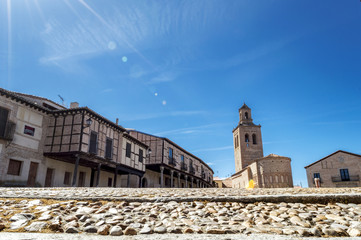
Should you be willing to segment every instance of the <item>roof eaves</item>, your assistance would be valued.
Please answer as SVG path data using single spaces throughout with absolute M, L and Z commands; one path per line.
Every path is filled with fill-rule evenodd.
M 30 101 L 19 95 L 14 92 L 6 90 L 7 89 L 0 88 L 0 95 L 2 96 L 4 95 L 9 98 L 14 99 L 17 101 L 19 101 L 24 104 L 34 108 L 35 109 L 39 110 L 43 112 L 48 113 L 52 111 L 44 107 L 38 105 Z
M 353 155 L 359 157 L 361 157 L 361 155 L 349 152 L 343 150 L 339 150 L 335 152 L 331 154 L 330 154 L 325 157 L 310 164 L 304 167 L 305 168 L 307 168 L 329 157 L 330 157 L 335 154 L 341 152 L 347 154 Z
M 58 110 L 51 111 L 51 112 L 53 115 L 65 113 L 67 114 L 71 113 L 75 111 L 85 111 L 89 113 L 95 117 L 101 120 L 106 122 L 116 128 L 117 128 L 123 132 L 127 131 L 126 130 L 125 128 L 120 125 L 118 125 L 110 120 L 97 113 L 91 109 L 87 107 L 81 107 L 77 108 L 72 108 L 68 109 Z

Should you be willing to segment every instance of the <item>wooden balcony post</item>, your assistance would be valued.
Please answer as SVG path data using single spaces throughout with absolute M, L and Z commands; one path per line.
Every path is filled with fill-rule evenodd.
M 97 188 L 99 185 L 100 177 L 100 173 L 101 165 L 99 162 L 97 169 L 96 185 Z
M 113 186 L 115 189 L 117 181 L 118 170 L 118 166 L 116 166 L 115 168 L 114 175 L 114 179 Z
M 174 170 L 171 170 L 171 186 L 169 187 L 173 188 L 173 180 Z
M 161 188 L 165 187 L 164 186 L 164 182 L 163 178 L 164 176 L 163 175 L 164 167 L 161 166 L 160 168 L 161 174 Z
M 178 171 L 178 188 L 182 187 L 181 186 L 180 173 Z
M 73 179 L 72 183 L 72 187 L 75 187 L 76 185 L 77 175 L 79 162 L 80 158 L 79 155 L 76 155 L 76 160 L 74 166 Z

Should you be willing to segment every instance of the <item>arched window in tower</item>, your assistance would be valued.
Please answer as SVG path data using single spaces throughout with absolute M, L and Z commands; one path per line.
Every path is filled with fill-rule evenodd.
M 256 134 L 253 134 L 252 136 L 252 140 L 253 144 L 257 144 L 257 141 Z
M 245 119 L 248 119 L 248 112 L 245 112 Z
M 249 147 L 249 135 L 247 134 L 245 134 L 245 137 L 246 147 Z

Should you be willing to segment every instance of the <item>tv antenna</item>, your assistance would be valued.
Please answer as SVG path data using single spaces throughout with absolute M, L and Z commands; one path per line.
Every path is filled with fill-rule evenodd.
M 61 100 L 62 102 L 63 107 L 64 105 L 64 98 L 60 95 L 58 93 L 58 96 Z

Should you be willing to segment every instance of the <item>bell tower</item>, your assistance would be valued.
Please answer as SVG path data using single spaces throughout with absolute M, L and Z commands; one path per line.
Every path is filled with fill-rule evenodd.
M 234 150 L 236 172 L 238 172 L 246 167 L 257 159 L 263 157 L 263 148 L 261 130 L 261 125 L 255 125 L 253 122 L 251 109 L 244 103 L 242 107 L 239 110 L 239 117 L 240 119 L 237 127 L 233 130 Z

